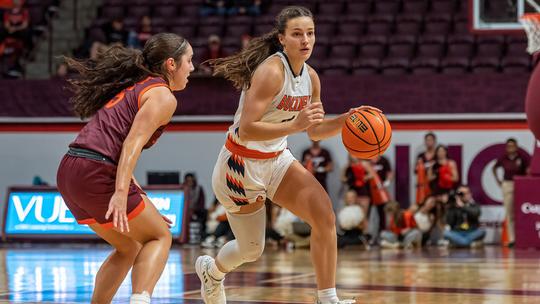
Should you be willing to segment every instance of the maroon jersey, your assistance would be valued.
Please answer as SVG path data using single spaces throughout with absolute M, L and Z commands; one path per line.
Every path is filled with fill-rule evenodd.
M 81 131 L 70 147 L 86 149 L 96 151 L 118 163 L 120 156 L 123 143 L 129 132 L 140 106 L 142 95 L 151 88 L 162 86 L 168 87 L 167 83 L 161 78 L 155 77 L 149 77 L 144 80 L 139 82 L 134 85 L 123 90 L 119 93 L 97 112 Z M 162 133 L 165 126 L 161 126 L 154 133 L 144 147 L 145 149 L 150 147 L 155 143 Z

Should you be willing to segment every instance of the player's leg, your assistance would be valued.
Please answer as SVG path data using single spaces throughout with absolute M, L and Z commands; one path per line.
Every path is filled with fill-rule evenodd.
M 263 204 L 257 203 L 250 205 L 250 209 L 259 205 L 259 209 L 250 213 L 244 213 L 240 212 L 235 214 L 227 213 L 228 220 L 235 237 L 235 239 L 228 242 L 220 249 L 215 259 L 207 255 L 199 257 L 196 262 L 196 271 L 201 281 L 201 294 L 205 303 L 219 304 L 226 303 L 226 297 L 223 285 L 223 280 L 226 274 L 232 271 L 244 263 L 256 261 L 263 252 L 265 241 L 266 217 L 266 209 Z
M 115 250 L 102 266 L 96 278 L 96 285 L 93 297 L 95 303 L 110 303 L 101 299 L 112 298 L 131 267 L 133 267 L 131 276 L 133 297 L 139 298 L 145 302 L 149 303 L 152 292 L 163 270 L 167 260 L 172 240 L 168 227 L 161 215 L 145 195 L 140 196 L 144 202 L 144 209 L 135 217 L 129 221 L 130 232 L 121 233 L 113 229 L 108 229 L 96 223 L 90 226 L 98 235 L 114 246 Z
M 115 230 L 103 228 L 100 224 L 95 223 L 88 226 L 99 236 L 115 248 L 114 250 L 103 263 L 96 275 L 95 281 L 95 285 L 92 297 L 92 303 L 110 303 L 127 274 L 131 268 L 142 246 L 141 244 Z
M 335 217 L 330 199 L 328 195 L 314 177 L 303 167 L 296 160 L 290 166 L 281 181 L 273 198 L 275 203 L 289 210 L 308 223 L 311 227 L 311 254 L 317 278 L 317 286 L 319 291 L 330 289 L 335 289 L 335 281 L 337 258 L 337 250 L 335 221 Z M 337 298 L 331 302 L 337 302 Z
M 147 292 L 151 295 L 155 286 L 161 275 L 167 261 L 172 241 L 172 237 L 167 225 L 162 216 L 148 198 L 144 195 L 142 195 L 145 205 L 144 210 L 129 222 L 130 232 L 124 233 L 143 245 L 134 262 L 132 272 L 132 290 L 134 294 L 137 293 Z

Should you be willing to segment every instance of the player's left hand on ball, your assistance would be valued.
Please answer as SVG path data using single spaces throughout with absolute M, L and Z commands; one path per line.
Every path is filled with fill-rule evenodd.
M 351 108 L 348 113 L 349 115 L 357 111 L 366 110 L 373 111 L 375 112 L 382 113 L 382 110 L 379 109 L 375 107 L 371 106 L 364 105 L 355 108 Z

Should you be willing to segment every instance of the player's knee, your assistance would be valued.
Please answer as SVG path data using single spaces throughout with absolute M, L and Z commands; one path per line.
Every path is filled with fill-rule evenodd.
M 126 258 L 134 260 L 137 256 L 142 247 L 142 244 L 136 241 L 132 240 L 133 241 L 127 241 L 115 247 L 116 252 L 121 255 L 126 257 Z
M 335 213 L 331 210 L 330 210 L 326 212 L 319 218 L 318 222 L 319 220 L 322 229 L 329 230 L 335 228 L 336 218 Z
M 165 244 L 170 245 L 168 246 L 172 245 L 172 235 L 170 231 L 168 229 L 162 233 L 159 237 L 160 241 L 164 243 Z
M 335 226 L 336 218 L 335 213 L 333 212 L 331 203 L 329 198 L 318 198 L 317 207 L 316 205 L 311 213 L 311 219 L 308 219 L 308 222 L 313 229 L 324 229 L 325 231 L 329 231 Z
M 264 245 L 265 247 L 264 240 L 262 243 L 253 241 L 248 244 L 248 245 L 244 246 L 243 251 L 244 251 L 243 258 L 245 262 L 253 262 L 259 259 L 259 258 L 262 254 L 264 250 Z

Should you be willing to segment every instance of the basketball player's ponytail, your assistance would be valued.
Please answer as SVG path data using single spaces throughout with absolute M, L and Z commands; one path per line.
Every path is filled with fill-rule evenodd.
M 82 60 L 64 57 L 68 67 L 78 72 L 81 76 L 69 80 L 74 95 L 71 100 L 75 114 L 84 119 L 92 116 L 118 93 L 149 76 L 161 77 L 168 81 L 169 76 L 163 63 L 169 58 L 174 58 L 177 63 L 181 62 L 180 58 L 186 51 L 188 44 L 187 40 L 175 34 L 163 33 L 152 36 L 147 42 L 142 52 L 140 50 L 118 46 L 112 46 L 99 55 L 97 60 L 88 59 Z
M 252 74 L 259 64 L 272 54 L 281 49 L 278 38 L 278 30 L 274 30 L 264 35 L 253 39 L 244 50 L 234 55 L 228 57 L 209 60 L 209 64 L 214 68 L 214 76 L 222 76 L 232 82 L 236 88 L 240 90 L 249 88 Z
M 307 8 L 299 6 L 291 6 L 283 9 L 276 18 L 274 30 L 260 37 L 254 38 L 245 49 L 238 53 L 228 57 L 209 60 L 209 64 L 213 67 L 215 76 L 222 76 L 226 79 L 232 81 L 235 87 L 240 90 L 249 88 L 251 84 L 251 77 L 256 68 L 268 57 L 274 53 L 282 49 L 278 35 L 285 34 L 285 30 L 287 25 L 288 20 L 299 17 L 309 17 L 313 19 L 313 15 Z

